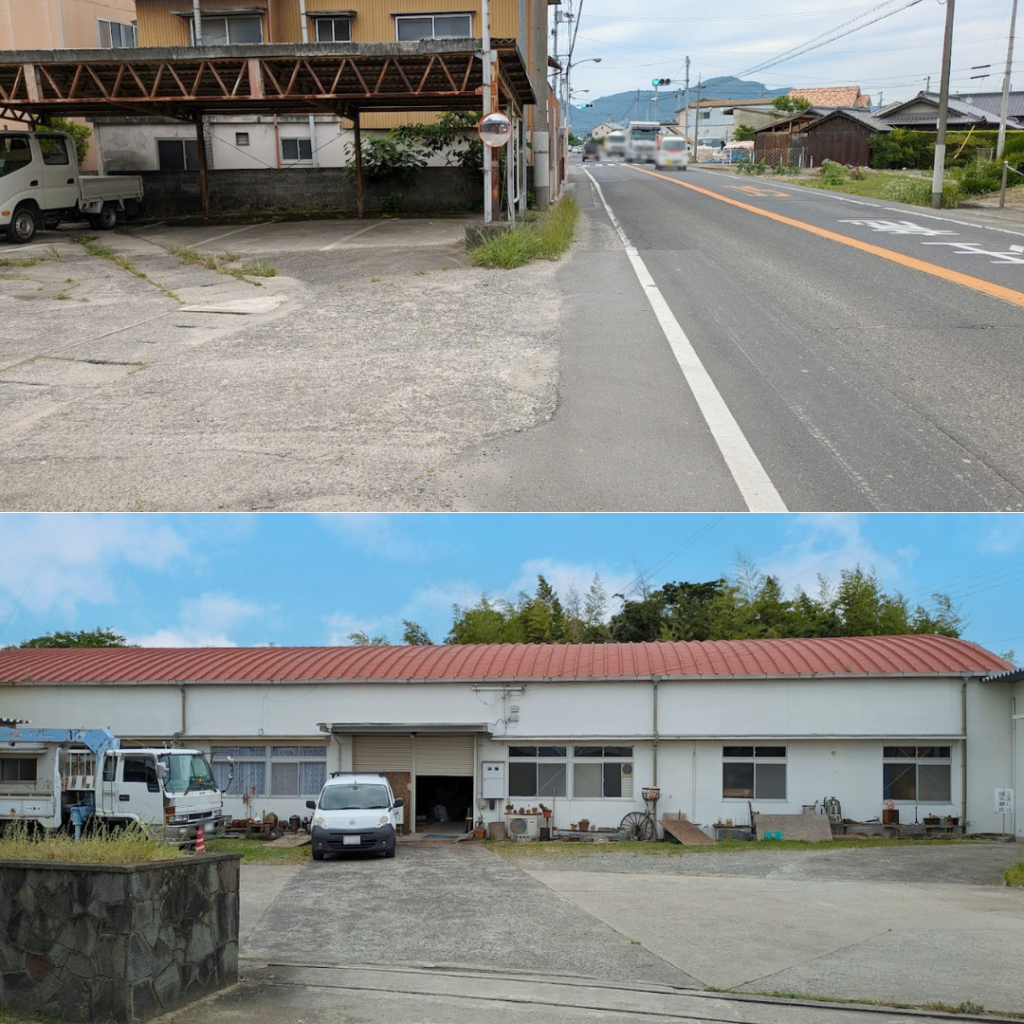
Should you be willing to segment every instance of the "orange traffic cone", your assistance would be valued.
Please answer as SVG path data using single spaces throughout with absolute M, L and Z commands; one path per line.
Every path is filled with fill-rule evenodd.
M 196 853 L 205 853 L 205 845 L 203 827 L 199 826 L 196 839 L 195 850 Z

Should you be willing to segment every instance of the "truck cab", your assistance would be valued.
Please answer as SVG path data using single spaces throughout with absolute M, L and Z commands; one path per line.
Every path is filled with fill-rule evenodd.
M 0 229 L 11 243 L 23 244 L 32 240 L 39 229 L 56 227 L 62 220 L 87 219 L 92 227 L 107 230 L 112 229 L 125 215 L 139 208 L 142 197 L 142 180 L 136 176 L 111 177 L 81 176 L 74 143 L 70 136 L 57 132 L 1 132 L 0 137 Z

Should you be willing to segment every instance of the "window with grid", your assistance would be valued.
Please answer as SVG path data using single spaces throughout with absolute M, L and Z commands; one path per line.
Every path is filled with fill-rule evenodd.
M 199 156 L 198 141 L 194 139 L 157 139 L 158 153 L 159 170 L 194 170 L 199 168 Z
M 951 759 L 951 748 L 947 746 L 888 746 L 883 748 L 883 800 L 948 803 L 952 800 L 951 789 L 952 770 Z
M 237 16 L 220 18 L 203 16 L 201 20 L 202 42 L 204 46 L 229 45 L 263 42 L 263 25 L 261 16 Z M 190 29 L 192 44 L 195 45 L 195 23 L 190 19 Z
M 573 797 L 578 798 L 633 798 L 633 747 L 618 745 L 576 745 L 573 749 Z
M 787 747 L 783 746 L 724 746 L 723 751 L 723 798 L 732 799 L 786 800 Z
M 509 797 L 567 797 L 567 746 L 510 746 L 509 751 Z
M 281 138 L 281 152 L 282 160 L 290 162 L 312 161 L 312 151 L 311 138 Z
M 316 18 L 315 23 L 315 34 L 317 42 L 351 42 L 351 22 L 349 18 Z
M 267 777 L 267 748 L 263 746 L 217 746 L 212 749 L 211 762 L 217 787 L 221 792 L 231 796 L 268 796 L 266 781 Z M 227 759 L 234 758 L 233 766 Z
M 472 36 L 472 14 L 459 14 L 400 16 L 396 18 L 396 37 L 398 41 L 413 41 L 425 39 L 448 38 L 468 38 Z
M 137 30 L 135 24 L 121 23 L 104 19 L 97 19 L 97 26 L 99 46 L 105 48 L 133 48 L 137 46 Z
M 273 746 L 271 750 L 271 796 L 317 796 L 323 787 L 326 777 L 326 748 L 321 746 Z

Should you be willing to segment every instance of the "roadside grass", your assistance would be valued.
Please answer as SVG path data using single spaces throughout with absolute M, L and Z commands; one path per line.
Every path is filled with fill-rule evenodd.
M 1022 861 L 1008 869 L 1005 873 L 1006 884 L 1009 886 L 1020 887 L 1024 887 L 1024 861 Z
M 940 1002 L 930 1002 L 922 1004 L 914 1004 L 865 998 L 820 995 L 812 993 L 778 990 L 753 992 L 745 989 L 740 992 L 726 988 L 708 987 L 704 991 L 726 994 L 748 994 L 790 1001 L 802 1001 L 869 1006 L 909 1010 L 922 1010 L 953 1015 L 962 1015 L 975 1016 L 985 1014 L 1012 1019 L 1024 1019 L 1024 1012 L 1006 1011 L 986 1011 L 984 1006 L 968 1000 L 955 1004 Z
M 531 219 L 486 241 L 471 253 L 471 261 L 474 265 L 491 269 L 511 269 L 523 266 L 538 259 L 557 260 L 572 244 L 580 209 L 572 195 L 564 197 L 544 215 L 536 219 Z
M 836 840 L 818 843 L 793 840 L 764 841 L 724 840 L 711 845 L 691 846 L 669 842 L 641 842 L 629 840 L 610 842 L 553 841 L 544 843 L 519 843 L 511 841 L 484 840 L 484 845 L 499 855 L 511 858 L 554 858 L 579 854 L 586 856 L 613 855 L 635 855 L 653 857 L 679 857 L 709 853 L 714 854 L 784 849 L 829 852 L 840 850 L 903 846 L 921 846 L 926 840 L 904 839 L 891 839 L 878 837 L 855 840 Z M 980 841 L 967 838 L 942 840 L 943 844 L 972 845 Z
M 240 838 L 226 838 L 206 841 L 207 853 L 235 853 L 242 854 L 242 863 L 285 864 L 305 863 L 310 860 L 310 844 L 298 847 L 271 847 L 264 841 Z
M 183 300 L 167 287 L 149 277 L 142 271 L 128 258 L 97 242 L 95 236 L 80 234 L 70 236 L 72 241 L 82 246 L 89 254 L 109 261 L 123 270 L 149 283 L 154 287 L 169 297 L 183 305 Z
M 230 266 L 239 260 L 238 254 L 229 252 L 219 255 L 201 252 L 185 246 L 170 245 L 165 248 L 177 258 L 182 265 L 197 265 L 218 273 L 235 278 L 257 287 L 261 287 L 261 281 L 250 280 L 251 277 L 276 277 L 276 268 L 266 260 L 258 258 L 240 266 Z
M 180 854 L 176 848 L 151 835 L 143 825 L 134 824 L 122 829 L 112 830 L 97 828 L 87 830 L 78 842 L 68 833 L 49 833 L 31 828 L 25 822 L 15 822 L 5 828 L 0 838 L 0 860 L 25 860 L 70 863 L 109 864 L 129 864 L 176 859 Z
M 855 178 L 846 169 L 834 164 L 827 164 L 824 179 L 820 172 L 812 176 L 802 176 L 786 177 L 787 181 L 804 186 L 913 205 L 931 206 L 931 176 L 920 176 L 886 171 L 860 170 Z M 946 179 L 943 191 L 943 208 L 955 208 L 960 197 L 958 181 Z

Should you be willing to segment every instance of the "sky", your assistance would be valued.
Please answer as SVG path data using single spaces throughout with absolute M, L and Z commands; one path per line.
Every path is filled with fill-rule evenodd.
M 601 63 L 584 63 L 572 70 L 572 88 L 590 91 L 575 98 L 576 103 L 639 88 L 650 89 L 653 77 L 665 77 L 682 86 L 684 57 L 691 56 L 691 83 L 729 74 L 764 82 L 768 88 L 857 84 L 877 104 L 881 92 L 886 103 L 911 97 L 924 88 L 929 74 L 933 91 L 938 91 L 946 7 L 937 0 L 922 0 L 908 8 L 901 8 L 908 0 L 855 4 L 845 0 L 727 0 L 722 8 L 664 0 L 648 0 L 624 18 L 622 0 L 563 0 L 560 10 L 571 11 L 578 24 L 573 63 L 600 56 Z M 952 92 L 1001 91 L 1005 62 L 1012 0 L 958 0 L 955 12 L 951 74 Z M 878 14 L 895 11 L 886 18 L 764 72 L 744 76 L 746 70 L 879 8 Z M 1024 45 L 1018 33 L 1012 87 L 1024 89 Z M 563 27 L 557 52 L 566 53 L 566 33 Z M 991 77 L 972 81 L 973 76 L 987 73 Z
M 935 590 L 950 594 L 970 621 L 964 636 L 999 653 L 1024 650 L 1024 515 L 822 514 L 362 515 L 229 515 L 7 514 L 0 517 L 0 647 L 57 630 L 111 628 L 143 646 L 310 646 L 347 644 L 349 634 L 361 631 L 400 643 L 403 619 L 419 622 L 435 642 L 442 642 L 452 622 L 452 604 L 474 604 L 483 592 L 495 599 L 534 590 L 540 573 L 564 596 L 571 583 L 584 594 L 598 573 L 608 594 L 635 595 L 638 577 L 646 576 L 654 587 L 670 581 L 706 581 L 734 573 L 739 555 L 753 561 L 762 572 L 777 575 L 790 595 L 797 585 L 816 593 L 819 572 L 836 581 L 843 568 L 875 567 L 887 592 L 897 590 L 927 607 Z M 613 598 L 609 614 L 622 605 Z

